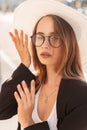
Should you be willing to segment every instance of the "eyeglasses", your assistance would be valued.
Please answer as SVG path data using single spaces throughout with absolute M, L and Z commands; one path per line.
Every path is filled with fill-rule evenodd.
M 48 40 L 50 45 L 55 48 L 58 48 L 61 44 L 59 35 L 58 35 L 44 36 L 40 34 L 35 34 L 31 36 L 31 40 L 33 44 L 37 47 L 43 46 L 42 45 L 46 39 L 47 36 L 48 39 L 46 40 Z

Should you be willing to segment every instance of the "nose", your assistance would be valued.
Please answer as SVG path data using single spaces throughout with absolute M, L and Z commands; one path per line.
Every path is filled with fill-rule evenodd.
M 44 41 L 42 45 L 42 47 L 44 47 L 48 48 L 50 44 L 49 45 L 49 41 L 48 37 L 45 37 Z

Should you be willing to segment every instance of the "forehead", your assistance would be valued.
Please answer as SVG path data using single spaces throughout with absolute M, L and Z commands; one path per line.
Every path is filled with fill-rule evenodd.
M 42 31 L 43 33 L 46 32 L 44 33 L 49 32 L 53 32 L 54 30 L 54 22 L 52 18 L 48 16 L 44 17 L 39 21 L 39 22 L 37 26 L 36 32 Z

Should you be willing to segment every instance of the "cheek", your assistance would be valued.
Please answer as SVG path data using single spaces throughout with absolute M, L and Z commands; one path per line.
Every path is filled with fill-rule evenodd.
M 58 49 L 54 51 L 54 57 L 55 61 L 60 62 L 61 62 L 61 61 L 63 57 L 63 49 L 62 48 L 58 48 Z

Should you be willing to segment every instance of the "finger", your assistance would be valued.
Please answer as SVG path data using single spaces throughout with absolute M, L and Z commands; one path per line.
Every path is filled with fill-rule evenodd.
M 22 84 L 22 86 L 25 94 L 28 98 L 30 97 L 28 97 L 30 93 L 27 85 L 25 81 L 23 79 Z
M 14 29 L 14 31 L 16 38 L 16 43 L 20 44 L 20 40 L 19 36 L 18 31 L 17 29 Z
M 19 104 L 21 100 L 19 95 L 15 90 L 14 95 L 14 96 L 18 104 Z
M 9 32 L 9 34 L 13 42 L 16 42 L 15 38 L 12 32 Z
M 29 89 L 25 81 L 22 81 L 22 86 L 26 96 L 27 102 L 28 103 L 32 102 L 31 101 L 31 97 Z
M 25 34 L 25 44 L 27 48 L 28 46 L 28 36 L 29 35 Z
M 20 41 L 22 45 L 23 43 L 23 30 L 21 30 L 20 33 Z
M 34 101 L 35 95 L 35 81 L 33 79 L 31 82 L 31 90 L 30 88 L 32 98 Z
M 25 102 L 26 98 L 26 96 L 20 84 L 18 86 L 17 84 L 17 89 L 19 93 L 21 99 Z
M 17 46 L 16 39 L 12 32 L 9 32 L 9 34 L 17 50 Z

